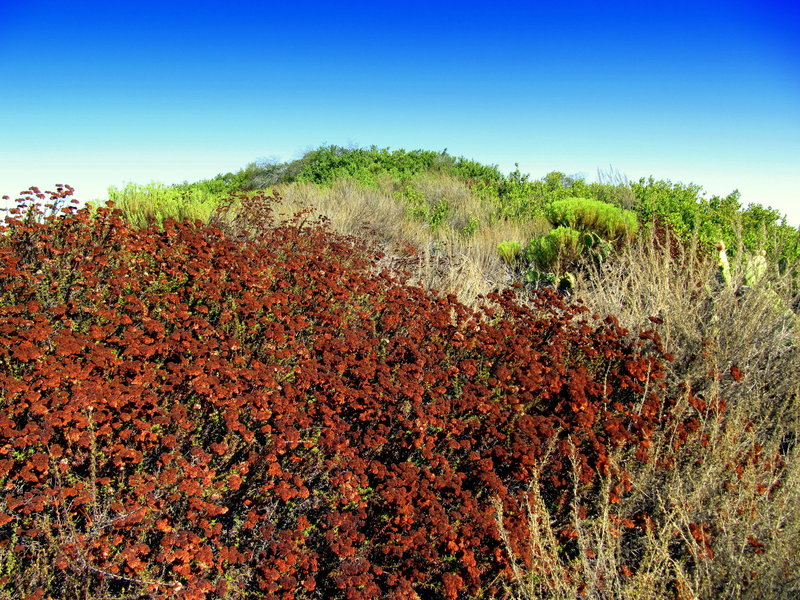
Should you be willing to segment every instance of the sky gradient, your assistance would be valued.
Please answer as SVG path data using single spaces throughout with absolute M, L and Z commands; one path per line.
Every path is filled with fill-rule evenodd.
M 632 180 L 647 177 L 701 185 L 709 195 L 741 190 L 741 202 L 766 204 L 788 215 L 790 225 L 800 225 L 800 38 L 800 3 L 768 0 L 741 2 L 571 2 L 567 3 L 505 2 L 320 2 L 152 2 L 148 0 L 106 2 L 7 0 L 0 3 L 0 195 L 15 195 L 32 184 L 44 188 L 68 182 L 82 200 L 105 198 L 108 186 L 135 183 L 193 181 L 236 170 L 257 159 L 291 160 L 323 144 L 440 150 L 513 170 L 515 162 L 535 179 L 555 170 L 596 180 L 598 171 L 616 170 Z

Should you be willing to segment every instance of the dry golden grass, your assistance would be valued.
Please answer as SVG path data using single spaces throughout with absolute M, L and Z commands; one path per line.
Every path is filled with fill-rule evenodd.
M 491 206 L 482 201 L 461 182 L 445 175 L 427 175 L 414 179 L 413 184 L 431 205 L 445 200 L 452 208 L 441 225 L 435 228 L 411 216 L 408 203 L 399 197 L 400 185 L 388 179 L 380 181 L 377 188 L 364 186 L 348 180 L 338 180 L 330 187 L 299 183 L 278 186 L 274 191 L 284 200 L 276 209 L 277 218 L 288 218 L 302 210 L 310 209 L 309 219 L 324 217 L 331 229 L 343 234 L 366 237 L 386 256 L 380 266 L 408 272 L 412 281 L 431 289 L 445 290 L 455 294 L 464 303 L 475 307 L 479 296 L 512 283 L 511 275 L 497 254 L 497 245 L 504 240 L 525 240 L 541 231 L 543 223 L 537 228 L 516 222 L 496 219 Z M 478 226 L 469 232 L 470 222 Z
M 674 410 L 697 413 L 709 443 L 682 450 L 669 471 L 654 466 L 671 452 L 670 439 L 662 435 L 653 439 L 653 460 L 646 465 L 631 465 L 633 490 L 618 503 L 600 502 L 595 520 L 574 519 L 582 553 L 573 563 L 560 565 L 560 577 L 584 583 L 584 598 L 795 598 L 800 592 L 800 450 L 795 442 L 800 420 L 800 357 L 797 319 L 787 308 L 792 302 L 789 278 L 772 273 L 762 285 L 742 293 L 743 264 L 733 263 L 733 286 L 718 284 L 713 261 L 700 259 L 691 247 L 683 252 L 677 244 L 668 250 L 651 236 L 644 236 L 615 261 L 578 279 L 576 291 L 595 312 L 617 314 L 622 324 L 634 330 L 653 327 L 650 315 L 664 320 L 657 328 L 676 360 L 669 365 L 668 392 L 681 400 Z M 519 578 L 517 598 L 569 598 L 574 589 L 535 586 L 538 571 L 551 567 L 552 559 L 544 554 L 531 572 Z M 654 517 L 654 529 L 639 539 L 614 534 L 618 519 L 631 517 L 644 508 Z M 693 545 L 690 523 L 710 522 L 713 556 L 693 556 L 679 550 Z M 633 576 L 621 577 L 617 569 L 620 555 L 636 551 L 641 567 Z M 727 407 L 722 411 L 711 408 L 701 412 L 689 405 L 687 389 L 713 407 L 720 398 Z M 531 519 L 540 524 L 550 518 L 543 504 L 532 505 Z M 745 467 L 737 472 L 735 466 L 745 457 L 750 457 Z

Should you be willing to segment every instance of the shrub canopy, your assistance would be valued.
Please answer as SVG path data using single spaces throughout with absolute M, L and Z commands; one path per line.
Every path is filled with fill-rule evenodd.
M 13 545 L 13 568 L 4 567 L 0 593 L 21 598 L 40 589 L 53 598 L 140 592 L 155 598 L 455 598 L 506 593 L 502 585 L 511 572 L 497 529 L 493 504 L 500 503 L 513 548 L 523 555 L 528 533 L 524 512 L 531 480 L 544 473 L 542 495 L 557 511 L 554 525 L 567 555 L 574 549 L 569 502 L 575 489 L 596 487 L 601 476 L 612 478 L 616 495 L 626 493 L 625 472 L 610 468 L 611 452 L 647 462 L 649 439 L 657 427 L 673 427 L 676 449 L 698 429 L 694 415 L 672 416 L 660 389 L 662 350 L 653 331 L 632 338 L 612 319 L 589 318 L 580 304 L 567 305 L 556 294 L 538 293 L 522 306 L 511 292 L 492 295 L 482 313 L 378 271 L 366 246 L 317 226 L 269 222 L 270 198 L 252 198 L 244 221 L 227 230 L 172 220 L 136 231 L 107 208 L 46 217 L 33 211 L 8 219 L 0 241 L 0 481 L 0 542 Z M 577 464 L 579 481 L 572 481 L 572 464 Z

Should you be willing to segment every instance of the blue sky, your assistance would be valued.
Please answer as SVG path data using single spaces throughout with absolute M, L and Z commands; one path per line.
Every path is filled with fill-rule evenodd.
M 503 2 L 271 2 L 70 1 L 6 0 L 0 3 L 0 194 L 14 195 L 30 185 L 72 184 L 82 200 L 102 198 L 110 184 L 194 181 L 238 169 L 257 159 L 294 159 L 308 149 L 326 144 L 441 150 L 513 170 L 515 162 L 535 179 L 555 170 L 595 179 L 599 170 L 615 170 L 634 180 L 647 176 L 702 185 L 709 195 L 741 190 L 743 202 L 774 206 L 800 226 L 800 35 L 800 3 L 768 0 L 717 2 Z

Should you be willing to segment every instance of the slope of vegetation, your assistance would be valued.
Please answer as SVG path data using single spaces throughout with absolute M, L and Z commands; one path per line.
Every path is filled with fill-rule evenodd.
M 246 192 L 278 193 L 291 204 L 319 211 L 332 221 L 335 230 L 361 234 L 361 228 L 367 221 L 390 248 L 396 240 L 411 241 L 417 249 L 435 254 L 448 244 L 480 264 L 481 271 L 499 270 L 496 246 L 506 240 L 525 246 L 551 229 L 584 219 L 578 229 L 595 233 L 606 243 L 630 242 L 637 231 L 648 231 L 654 222 L 667 227 L 685 242 L 695 242 L 710 253 L 718 242 L 724 242 L 730 255 L 752 256 L 762 252 L 784 272 L 800 255 L 800 235 L 776 210 L 756 204 L 742 207 L 736 190 L 727 196 L 706 198 L 701 186 L 644 179 L 631 183 L 617 176 L 607 183 L 591 183 L 553 171 L 537 181 L 517 170 L 505 176 L 495 167 L 441 152 L 326 146 L 307 152 L 302 158 L 286 163 L 252 163 L 237 173 L 228 173 L 206 181 L 171 186 L 130 184 L 124 189 L 110 188 L 110 199 L 137 225 L 167 217 L 208 220 L 212 212 L 234 195 Z M 524 267 L 514 274 L 518 282 L 524 281 Z
M 768 209 L 739 207 L 735 196 L 705 202 L 692 187 L 652 181 L 626 185 L 590 184 L 554 173 L 538 181 L 439 153 L 330 148 L 283 165 L 252 165 L 238 173 L 168 191 L 159 186 L 131 186 L 117 207 L 69 208 L 69 186 L 47 195 L 32 187 L 5 220 L 0 253 L 0 598 L 431 598 L 791 598 L 800 591 L 800 465 L 796 435 L 800 420 L 795 271 L 797 234 Z M 559 294 L 531 276 L 531 247 L 560 228 L 576 232 L 569 294 Z M 720 282 L 713 243 L 723 238 L 731 249 L 730 278 Z M 194 195 L 218 211 L 191 214 Z M 763 249 L 763 270 L 751 275 Z

